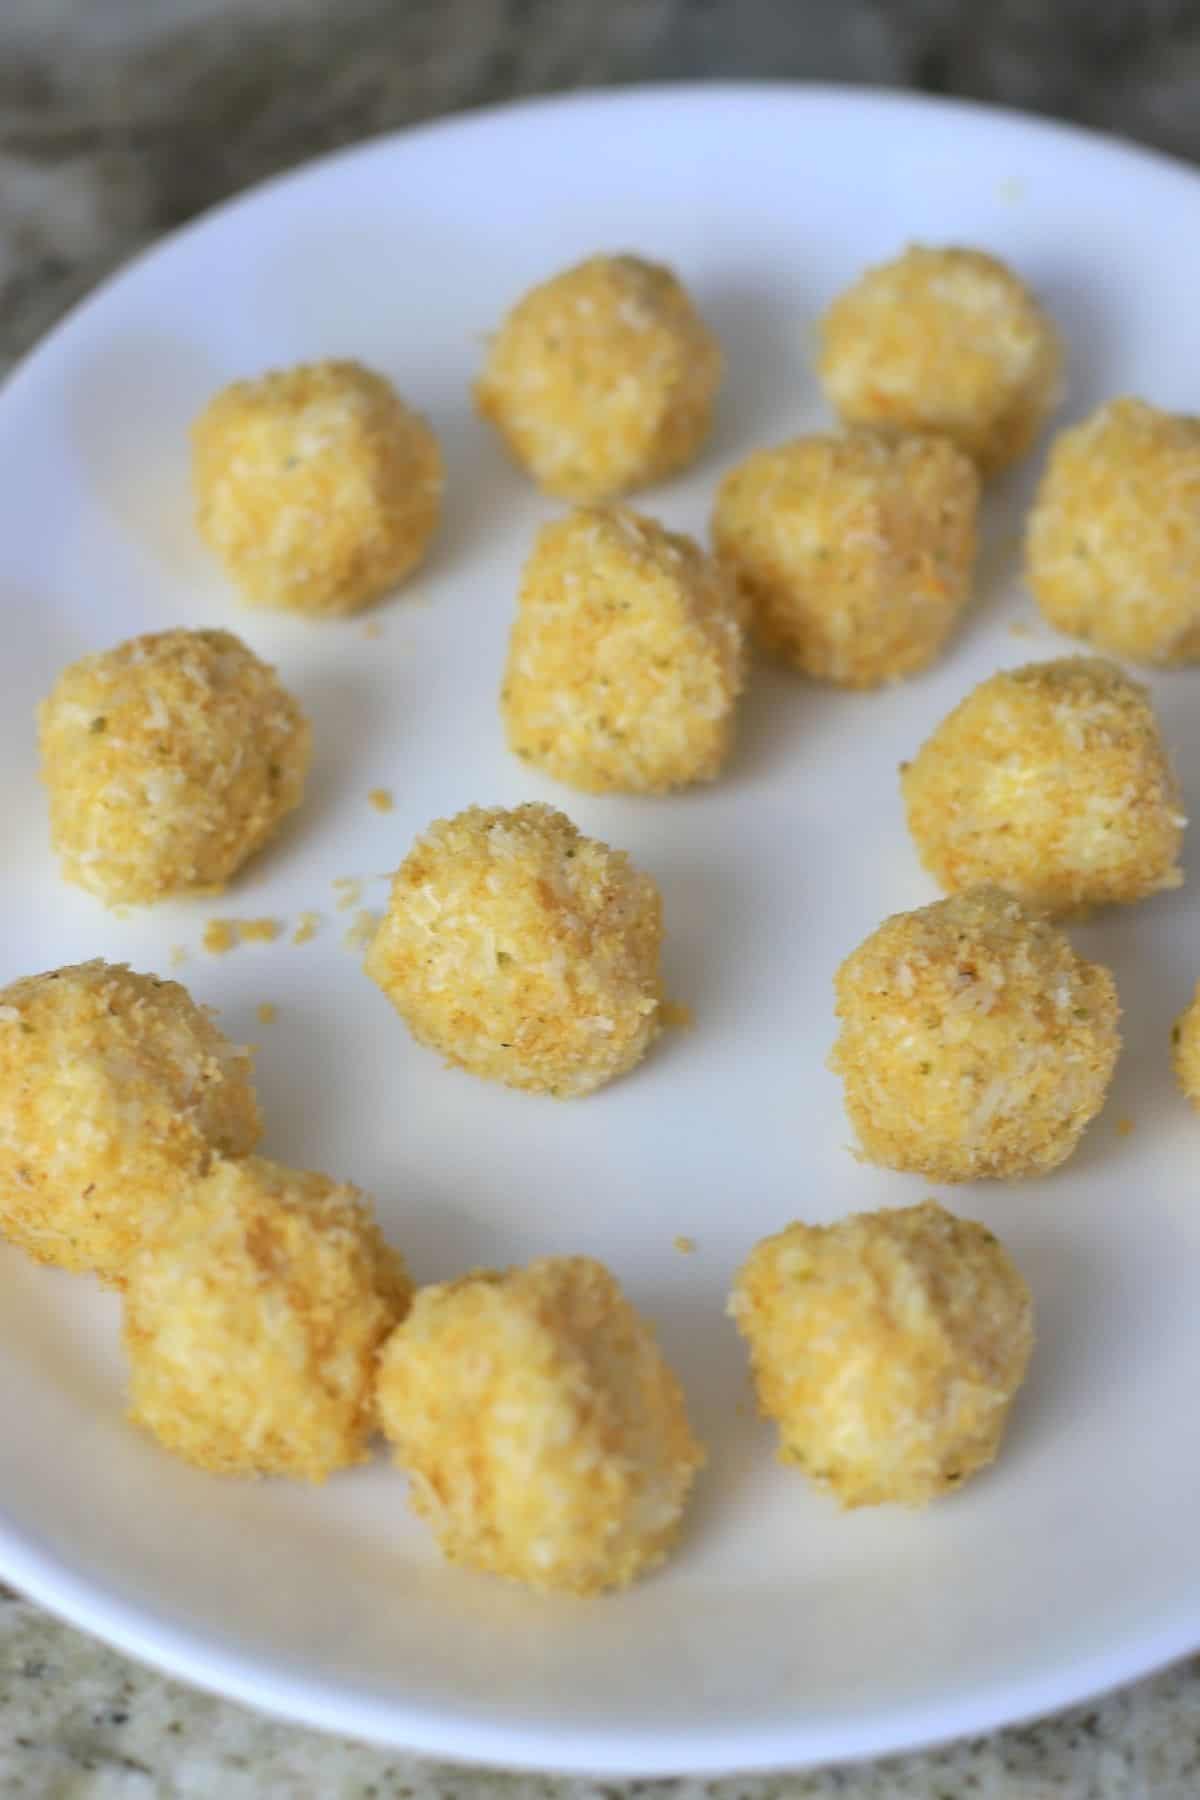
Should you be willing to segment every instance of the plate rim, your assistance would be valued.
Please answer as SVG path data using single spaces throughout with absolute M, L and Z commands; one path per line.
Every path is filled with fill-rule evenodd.
M 447 1763 L 508 1771 L 612 1779 L 761 1775 L 922 1751 L 1041 1719 L 1149 1676 L 1200 1648 L 1200 1609 L 1190 1626 L 1181 1622 L 1074 1660 L 1053 1674 L 991 1681 L 958 1700 L 908 1702 L 852 1725 L 805 1720 L 773 1727 L 699 1729 L 669 1737 L 647 1733 L 617 1738 L 592 1728 L 567 1727 L 560 1738 L 544 1729 L 421 1707 L 408 1711 L 402 1697 L 377 1697 L 266 1660 L 117 1595 L 38 1544 L 35 1533 L 16 1523 L 0 1500 L 0 1578 L 58 1619 L 162 1674 L 288 1723 Z M 478 130 L 519 115 L 650 106 L 702 109 L 710 105 L 815 104 L 956 116 L 1142 163 L 1148 174 L 1183 176 L 1200 191 L 1200 169 L 1173 154 L 1094 128 L 975 100 L 846 82 L 818 82 L 775 78 L 633 83 L 522 97 L 465 109 L 370 135 L 263 178 L 150 240 L 79 297 L 0 377 L 0 413 L 55 358 L 60 346 L 113 291 L 208 225 L 342 163 L 386 155 L 411 140 Z

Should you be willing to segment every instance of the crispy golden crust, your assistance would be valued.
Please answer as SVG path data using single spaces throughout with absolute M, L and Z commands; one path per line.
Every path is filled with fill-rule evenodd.
M 315 615 L 343 615 L 357 611 L 402 581 L 422 561 L 439 518 L 444 477 L 440 449 L 428 422 L 408 409 L 385 378 L 352 361 L 326 361 L 235 383 L 216 396 L 193 427 L 193 471 L 198 528 L 248 602 Z
M 819 370 L 829 401 L 845 423 L 898 432 L 934 432 L 950 438 L 988 475 L 1023 456 L 1059 395 L 1062 350 L 1056 329 L 1021 281 L 1001 261 L 974 249 L 910 247 L 897 259 L 870 269 L 832 304 L 823 321 Z
M 157 1226 L 128 1267 L 123 1336 L 130 1363 L 130 1417 L 177 1455 L 213 1473 L 285 1475 L 314 1481 L 367 1459 L 369 1438 L 376 1427 L 374 1380 L 377 1348 L 408 1307 L 412 1289 L 401 1259 L 383 1240 L 364 1197 L 353 1186 L 252 1156 L 237 1162 L 218 1161 Z
M 410 1480 L 411 1504 L 431 1525 L 447 1558 L 540 1588 L 587 1594 L 627 1584 L 662 1560 L 676 1536 L 688 1492 L 705 1456 L 689 1427 L 682 1391 L 648 1328 L 602 1264 L 580 1257 L 543 1260 L 505 1274 L 482 1272 L 419 1292 L 407 1319 L 392 1335 L 381 1354 L 378 1393 L 381 1421 Z
M 51 834 L 65 876 L 110 904 L 152 902 L 183 891 L 217 892 L 302 801 L 311 748 L 310 725 L 271 669 L 228 631 L 181 629 L 143 636 L 68 666 L 38 710 L 42 774 L 49 791 Z
M 1116 653 L 1150 665 L 1177 665 L 1200 661 L 1200 418 L 1164 412 L 1133 398 L 1115 400 L 1055 439 L 1027 526 L 1026 577 L 1042 612 L 1056 627 Z
M 589 791 L 659 792 L 716 777 L 732 745 L 735 706 L 745 675 L 740 599 L 730 579 L 692 541 L 626 509 L 581 510 L 542 528 L 524 572 L 501 695 L 501 708 L 511 749 L 561 781 Z
M 1109 662 L 1071 657 L 1001 672 L 982 683 L 944 720 L 901 773 L 909 826 L 922 861 L 947 892 L 992 881 L 1047 912 L 1062 915 L 1109 903 L 1131 903 L 1183 881 L 1177 862 L 1184 826 L 1181 796 L 1146 690 Z
M 919 1206 L 855 1215 L 826 1228 L 795 1223 L 757 1245 L 736 1279 L 729 1311 L 748 1343 L 761 1410 L 780 1427 L 780 1460 L 797 1465 L 848 1508 L 892 1502 L 920 1507 L 993 1461 L 1033 1347 L 1032 1301 L 1027 1285 L 993 1234 L 929 1201 Z
M 853 432 L 843 437 L 813 436 L 754 453 L 726 476 L 718 492 L 712 527 L 717 554 L 734 575 L 750 603 L 756 634 L 766 647 L 811 677 L 865 689 L 912 673 L 930 663 L 946 642 L 969 598 L 975 553 L 979 481 L 971 460 L 946 439 L 909 437 L 892 443 L 872 432 Z
M 417 1040 L 442 1054 L 448 1063 L 511 1086 L 562 1097 L 586 1094 L 636 1065 L 661 1028 L 661 901 L 653 880 L 635 871 L 624 854 L 583 836 L 561 812 L 532 803 L 512 810 L 475 808 L 433 824 L 414 846 L 394 877 L 389 906 L 365 959 L 367 971 L 393 1003 Z
M 215 1152 L 236 1156 L 251 1150 L 261 1131 L 248 1051 L 229 1043 L 181 985 L 98 960 L 19 980 L 0 992 L 0 1230 L 37 1260 L 76 1270 L 92 1270 L 117 1285 L 149 1221 L 172 1209 Z
M 1197 985 L 1189 1005 L 1180 1015 L 1173 1026 L 1171 1036 L 1173 1066 L 1179 1086 L 1194 1107 L 1200 1110 L 1200 984 Z
M 999 889 L 984 887 L 887 920 L 846 959 L 834 977 L 841 1032 L 829 1062 L 844 1082 L 846 1108 L 865 1160 L 947 1182 L 993 1177 L 1012 1178 L 1048 1171 L 1067 1158 L 1103 1102 L 1120 1047 L 1116 988 L 1109 970 L 1079 958 L 1059 930 Z
M 478 413 L 496 427 L 511 454 L 546 491 L 580 503 L 614 498 L 666 477 L 693 460 L 707 437 L 724 366 L 720 348 L 670 269 L 628 255 L 594 257 L 533 288 L 512 309 L 491 342 L 484 370 L 474 387 Z

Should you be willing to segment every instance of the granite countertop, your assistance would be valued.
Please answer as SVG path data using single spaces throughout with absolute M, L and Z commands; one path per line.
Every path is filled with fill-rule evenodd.
M 1200 159 L 1200 0 L 990 0 L 722 0 L 313 0 L 20 0 L 0 9 L 0 371 L 76 298 L 154 235 L 256 179 L 338 144 L 432 115 L 513 95 L 609 82 L 717 75 L 852 80 L 971 95 L 1085 120 Z M 0 1588 L 0 1795 L 62 1800 L 321 1795 L 329 1800 L 437 1796 L 589 1799 L 622 1791 L 596 1784 L 450 1769 L 280 1725 L 147 1672 Z M 766 1780 L 650 1784 L 673 1800 L 704 1792 L 719 1800 L 838 1795 L 850 1800 L 1188 1800 L 1200 1794 L 1200 1659 L 1058 1719 L 932 1753 L 849 1769 Z

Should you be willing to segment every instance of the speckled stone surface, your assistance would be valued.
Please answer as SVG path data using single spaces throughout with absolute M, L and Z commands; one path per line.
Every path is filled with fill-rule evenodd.
M 105 273 L 163 230 L 251 182 L 333 146 L 440 113 L 521 94 L 614 82 L 721 75 L 850 80 L 960 93 L 1079 119 L 1200 159 L 1200 0 L 0 0 L 0 370 Z M 302 1799 L 595 1800 L 629 1789 L 441 1767 L 277 1724 L 143 1670 L 0 1589 L 0 1794 L 37 1800 Z M 1200 1800 L 1200 1660 L 1061 1718 L 937 1752 L 849 1769 L 764 1780 L 634 1785 L 637 1791 L 683 1800 L 841 1796 L 852 1800 Z

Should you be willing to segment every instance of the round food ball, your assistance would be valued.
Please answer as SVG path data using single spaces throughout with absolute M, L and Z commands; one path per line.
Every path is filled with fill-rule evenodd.
M 734 574 L 750 604 L 756 634 L 765 647 L 810 677 L 854 688 L 868 688 L 909 675 L 932 661 L 950 636 L 969 598 L 975 554 L 979 482 L 973 463 L 946 439 L 912 437 L 890 442 L 874 433 L 856 432 L 843 437 L 813 436 L 754 453 L 725 477 L 717 495 L 712 530 L 718 556 Z
M 1111 903 L 1132 903 L 1183 881 L 1177 862 L 1185 823 L 1179 790 L 1146 690 L 1113 665 L 1097 659 L 1069 658 L 1004 671 L 981 683 L 938 727 L 900 776 L 909 825 L 923 863 L 948 892 L 992 881 L 1050 914 L 1063 914 Z
M 1103 1102 L 1120 1048 L 1116 986 L 1108 969 L 1080 959 L 1059 930 L 1000 889 L 984 887 L 887 920 L 842 963 L 835 978 L 840 1034 L 829 1064 L 843 1079 L 846 1109 L 865 1160 L 942 1182 L 1027 1176 L 1046 1172 L 1066 1160 Z
M 501 708 L 511 749 L 557 779 L 589 791 L 659 792 L 716 777 L 732 745 L 735 707 L 745 673 L 740 597 L 727 575 L 690 540 L 626 509 L 580 511 L 542 528 L 524 572 L 501 695 Z
M 563 1097 L 585 1095 L 635 1066 L 661 1029 L 661 899 L 653 881 L 633 868 L 625 854 L 582 835 L 565 815 L 539 803 L 510 810 L 471 808 L 448 820 L 436 821 L 414 846 L 394 877 L 389 906 L 367 953 L 366 970 L 399 1011 L 417 1041 L 441 1053 L 447 1063 L 516 1088 Z
M 910 247 L 898 258 L 870 269 L 832 304 L 822 321 L 819 371 L 829 401 L 844 422 L 895 432 L 934 432 L 949 437 L 989 475 L 1023 456 L 1059 396 L 1062 349 L 1055 327 L 1022 282 L 1001 261 L 976 249 Z
M 251 1150 L 261 1132 L 249 1052 L 230 1043 L 181 985 L 97 960 L 22 979 L 0 991 L 0 1231 L 39 1261 L 74 1270 L 91 1270 L 118 1285 L 148 1223 L 173 1208 L 216 1153 L 237 1157 Z
M 1200 1110 L 1200 984 L 1198 984 L 1189 1005 L 1175 1022 L 1171 1033 L 1174 1070 L 1180 1087 L 1193 1106 Z
M 672 270 L 631 255 L 595 256 L 532 289 L 512 309 L 491 342 L 484 370 L 475 387 L 476 408 L 496 427 L 513 457 L 545 491 L 580 503 L 613 498 L 665 478 L 693 461 L 707 437 L 724 366 L 719 346 Z
M 228 631 L 178 629 L 138 638 L 68 666 L 38 710 L 43 779 L 49 791 L 51 835 L 65 877 L 109 903 L 147 903 L 186 891 L 218 892 L 302 801 L 311 750 L 311 727 L 272 669 Z
M 1042 613 L 1057 628 L 1142 663 L 1165 666 L 1200 662 L 1200 418 L 1163 412 L 1135 398 L 1117 399 L 1055 438 L 1027 526 L 1027 579 Z
M 235 383 L 218 394 L 196 422 L 193 433 L 193 470 L 198 528 L 248 602 L 318 616 L 354 613 L 400 583 L 423 560 L 440 515 L 444 464 L 431 426 L 404 404 L 387 380 L 354 361 L 326 361 Z
M 748 1343 L 761 1411 L 779 1425 L 781 1461 L 796 1464 L 847 1508 L 888 1503 L 920 1507 L 993 1461 L 1033 1347 L 1032 1301 L 1027 1285 L 995 1237 L 977 1223 L 957 1218 L 931 1200 L 918 1206 L 854 1215 L 827 1227 L 796 1223 L 757 1244 L 735 1282 L 729 1312 Z
M 128 1267 L 123 1334 L 130 1365 L 130 1416 L 179 1457 L 213 1473 L 283 1475 L 313 1481 L 368 1459 L 368 1440 L 377 1426 L 374 1391 L 377 1348 L 408 1307 L 412 1289 L 399 1256 L 386 1245 L 362 1196 L 356 1188 L 254 1156 L 237 1162 L 218 1161 L 157 1226 Z
M 662 1560 L 676 1537 L 686 1498 L 705 1454 L 690 1430 L 682 1392 L 652 1334 L 605 1267 L 587 1257 L 545 1259 L 503 1274 L 485 1271 L 421 1291 L 381 1354 L 377 1400 L 383 1427 L 408 1478 L 412 1506 L 430 1524 L 447 1558 L 545 1590 L 589 1594 L 628 1584 Z

